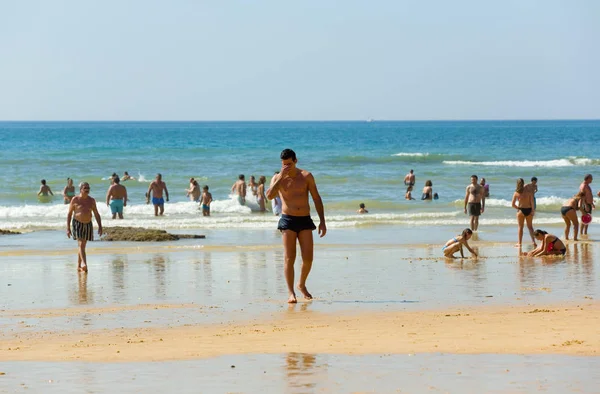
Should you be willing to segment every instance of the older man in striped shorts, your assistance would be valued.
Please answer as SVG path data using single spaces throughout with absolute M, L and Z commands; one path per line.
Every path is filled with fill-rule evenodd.
M 90 186 L 87 182 L 80 183 L 80 194 L 71 200 L 69 207 L 67 219 L 67 237 L 73 236 L 73 239 L 78 241 L 78 271 L 83 272 L 88 272 L 86 254 L 85 250 L 87 241 L 93 241 L 93 235 L 92 212 L 95 217 L 98 224 L 98 235 L 102 236 L 102 229 L 101 218 L 98 212 L 95 199 L 89 196 Z

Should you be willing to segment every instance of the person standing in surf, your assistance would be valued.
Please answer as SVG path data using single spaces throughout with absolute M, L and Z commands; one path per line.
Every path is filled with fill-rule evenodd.
M 512 199 L 511 206 L 517 210 L 518 230 L 518 244 L 515 246 L 521 247 L 522 243 L 523 232 L 525 221 L 527 225 L 534 247 L 537 246 L 533 232 L 533 227 L 532 223 L 534 214 L 533 192 L 526 188 L 525 187 L 523 178 L 519 178 L 516 185 L 516 189 Z M 517 200 L 519 203 L 518 207 L 516 204 Z
M 485 211 L 485 189 L 477 183 L 478 179 L 477 175 L 471 175 L 471 184 L 466 187 L 466 192 L 464 202 L 464 213 L 470 215 L 470 223 L 472 231 L 478 231 L 478 222 L 479 216 Z
M 69 204 L 72 199 L 75 195 L 75 188 L 73 184 L 73 180 L 71 178 L 67 178 L 67 184 L 63 190 L 63 196 L 64 204 Z
M 154 212 L 155 216 L 161 215 L 162 216 L 164 212 L 164 207 L 163 190 L 166 197 L 166 201 L 169 202 L 169 195 L 168 190 L 166 184 L 162 179 L 161 173 L 157 174 L 155 179 L 149 186 L 148 192 L 146 193 L 147 203 L 148 205 L 151 197 L 154 208 Z
M 591 216 L 592 212 L 592 209 L 595 209 L 595 206 L 593 198 L 593 194 L 590 185 L 593 181 L 593 177 L 591 174 L 587 174 L 584 179 L 580 186 L 579 191 L 584 193 L 584 197 L 582 198 L 581 205 L 582 215 L 587 214 Z M 582 220 L 580 235 L 587 235 L 588 231 L 588 224 L 585 224 Z
M 413 169 L 411 169 L 408 174 L 407 173 L 404 179 L 404 185 L 407 186 L 414 186 L 415 184 L 415 177 Z
M 323 203 L 318 191 L 314 177 L 310 172 L 296 167 L 297 160 L 295 152 L 290 149 L 284 149 L 280 155 L 282 170 L 272 178 L 270 186 L 267 192 L 267 197 L 270 201 L 280 195 L 282 202 L 282 213 L 277 227 L 281 231 L 284 249 L 284 272 L 289 294 L 288 303 L 297 303 L 296 295 L 294 289 L 294 265 L 296 257 L 296 242 L 299 242 L 302 258 L 302 264 L 300 276 L 297 287 L 304 297 L 309 300 L 313 298 L 306 286 L 306 281 L 312 267 L 314 250 L 313 237 L 312 231 L 317 229 L 311 218 L 308 195 L 311 195 L 320 220 L 318 231 L 320 237 L 324 237 L 327 231 L 325 220 Z
M 92 213 L 98 225 L 98 235 L 102 237 L 102 226 L 100 214 L 98 212 L 95 199 L 89 196 L 90 186 L 87 182 L 80 183 L 80 194 L 73 197 L 69 205 L 67 217 L 67 237 L 72 238 L 78 242 L 78 271 L 83 272 L 88 272 L 86 253 L 86 248 L 87 242 L 93 240 L 93 234 Z

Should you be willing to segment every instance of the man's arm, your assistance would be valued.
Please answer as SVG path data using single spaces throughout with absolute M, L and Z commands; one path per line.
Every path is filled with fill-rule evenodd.
M 73 198 L 70 203 L 69 205 L 67 217 L 67 237 L 70 238 L 71 236 L 71 228 L 70 226 L 73 213 L 74 209 L 74 201 L 76 201 L 76 198 Z
M 245 199 L 246 195 L 247 187 L 245 182 L 241 184 L 242 190 L 242 197 L 244 197 Z
M 110 198 L 113 186 L 111 185 L 107 191 L 106 198 L 106 204 L 108 207 L 110 200 Z
M 94 200 L 92 203 L 92 211 L 95 217 L 98 224 L 98 235 L 101 236 L 102 236 L 102 227 L 101 218 L 99 213 L 97 209 L 96 203 Z
M 37 196 L 40 196 L 42 194 L 43 186 L 41 186 L 39 192 L 38 191 Z
M 466 190 L 464 201 L 464 212 L 466 215 L 467 211 L 467 206 L 469 194 L 469 187 L 467 187 Z
M 127 204 L 127 201 L 128 197 L 127 190 L 128 189 L 124 188 L 124 199 L 123 197 L 124 206 L 128 205 Z
M 147 193 L 147 203 L 149 203 L 151 196 L 151 195 L 153 188 L 154 182 L 152 182 L 149 186 Z
M 267 189 L 266 194 L 267 199 L 272 200 L 277 196 L 279 184 L 281 180 L 281 174 L 276 174 L 271 178 L 270 187 Z
M 169 193 L 167 188 L 166 183 L 163 183 L 163 185 L 166 197 L 166 201 L 169 201 Z
M 479 187 L 481 188 L 482 197 L 483 195 L 481 202 L 482 207 L 481 209 L 481 213 L 483 213 L 485 209 L 485 189 L 483 187 Z
M 50 195 L 54 196 L 53 192 L 52 192 L 50 187 L 48 185 L 48 191 L 50 194 Z M 592 199 L 593 201 L 593 196 Z
M 312 174 L 309 173 L 307 177 L 307 182 L 309 191 L 312 197 L 320 222 L 319 227 L 319 231 L 320 237 L 324 237 L 327 231 L 325 222 L 324 209 L 323 203 L 318 191 L 315 180 Z

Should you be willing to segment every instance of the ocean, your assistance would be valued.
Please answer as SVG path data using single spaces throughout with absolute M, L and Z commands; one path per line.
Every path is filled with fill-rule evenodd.
M 468 218 L 462 211 L 464 194 L 472 173 L 487 179 L 491 194 L 480 222 L 481 231 L 488 225 L 515 226 L 515 210 L 509 207 L 517 178 L 539 177 L 535 224 L 561 224 L 559 209 L 563 202 L 574 194 L 586 173 L 595 173 L 600 163 L 597 147 L 600 141 L 600 121 L 583 121 L 349 122 L 0 122 L 1 181 L 0 200 L 0 228 L 20 230 L 64 229 L 67 209 L 60 196 L 68 178 L 91 183 L 91 195 L 96 198 L 103 219 L 110 222 L 110 212 L 104 201 L 111 173 L 128 171 L 136 180 L 122 183 L 128 188 L 130 203 L 125 209 L 125 220 L 109 224 L 172 229 L 222 228 L 227 229 L 275 228 L 277 219 L 271 214 L 259 214 L 256 202 L 251 199 L 247 206 L 239 206 L 229 194 L 238 174 L 266 176 L 268 180 L 280 167 L 279 153 L 285 148 L 295 149 L 298 157 L 298 166 L 313 173 L 323 199 L 329 228 L 387 225 L 408 227 L 433 225 L 459 227 L 468 225 Z M 165 217 L 154 218 L 152 206 L 145 205 L 144 193 L 157 172 L 161 172 L 172 197 L 165 207 Z M 211 217 L 203 217 L 197 205 L 186 198 L 185 193 L 190 176 L 209 186 L 214 199 Z M 405 201 L 403 178 L 411 168 L 416 174 L 415 201 Z M 419 199 L 425 180 L 431 180 L 440 199 L 426 202 Z M 37 197 L 41 179 L 46 179 L 56 196 L 50 202 L 42 202 Z M 360 216 L 355 213 L 360 202 L 366 203 L 369 214 Z

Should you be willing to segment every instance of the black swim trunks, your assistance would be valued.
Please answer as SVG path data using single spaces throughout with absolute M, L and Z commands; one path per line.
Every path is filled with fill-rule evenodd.
M 468 203 L 467 210 L 469 216 L 480 216 L 481 214 L 481 203 Z
M 532 208 L 518 208 L 525 217 L 529 216 L 531 214 L 532 210 Z
M 282 214 L 279 220 L 277 228 L 281 231 L 290 230 L 298 233 L 304 230 L 315 230 L 316 226 L 310 216 L 294 216 Z
M 570 206 L 565 206 L 561 207 L 561 215 L 564 216 L 571 210 L 574 210 L 574 208 Z
M 583 211 L 587 214 L 591 214 L 592 210 L 592 205 L 582 201 L 582 206 L 581 204 Z
M 72 236 L 74 240 L 82 240 L 93 241 L 93 225 L 91 221 L 87 223 L 83 223 L 73 218 L 72 221 Z

